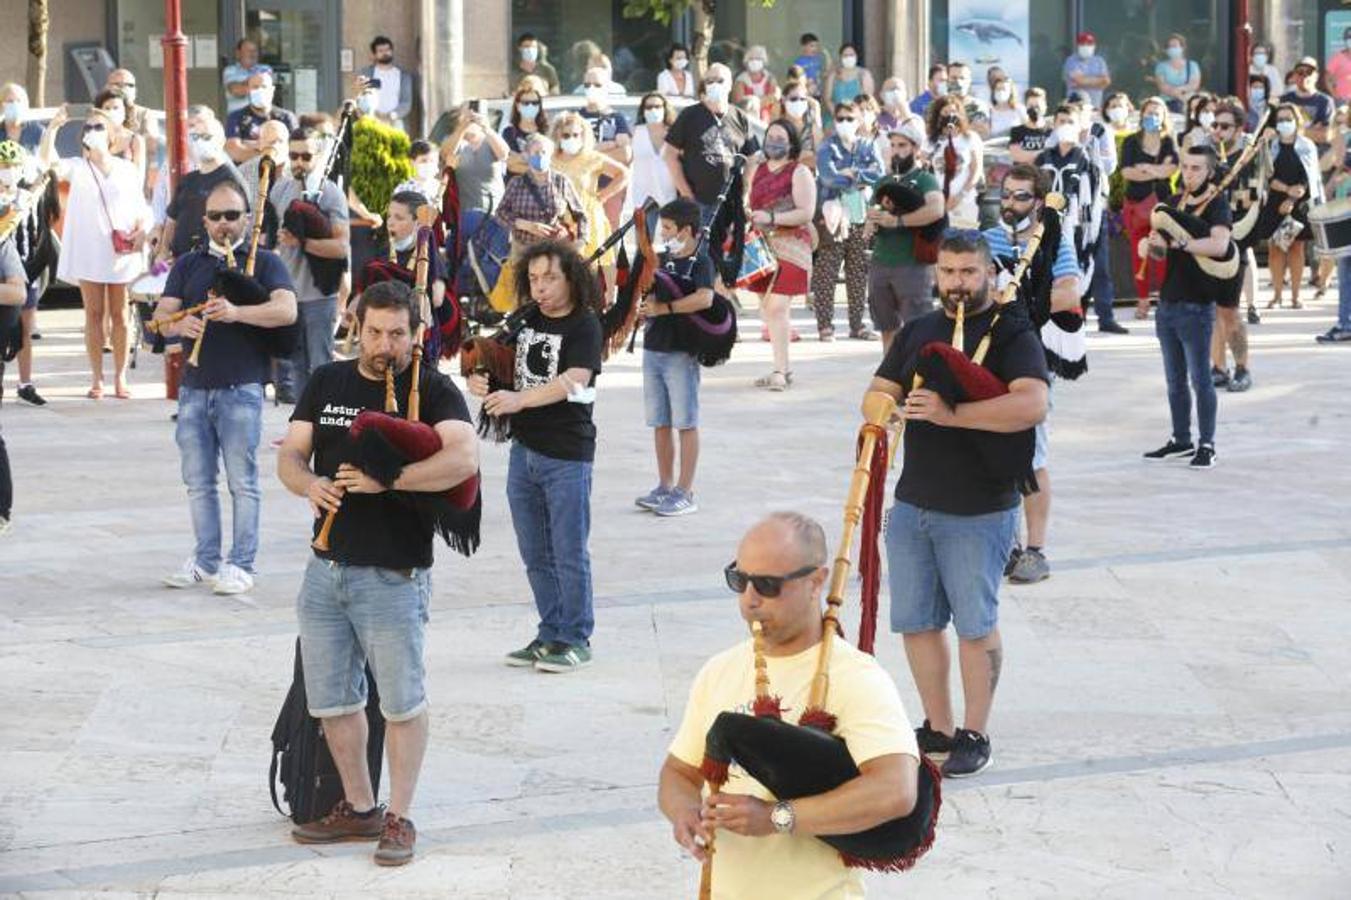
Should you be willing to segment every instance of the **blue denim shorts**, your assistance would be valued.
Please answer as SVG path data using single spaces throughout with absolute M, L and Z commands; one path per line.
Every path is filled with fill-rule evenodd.
M 673 427 L 681 430 L 696 428 L 698 424 L 698 392 L 701 375 L 699 361 L 688 353 L 643 350 L 643 389 L 646 419 L 649 427 Z
M 387 720 L 398 722 L 414 718 L 427 707 L 423 650 L 431 587 L 429 569 L 399 570 L 334 563 L 314 557 L 308 563 L 296 605 L 309 713 L 319 719 L 358 712 L 366 707 L 365 665 L 368 659 L 378 686 L 381 711 Z
M 1003 569 L 1014 539 L 1019 511 L 1018 507 L 987 514 L 964 516 L 927 510 L 899 501 L 891 509 L 885 537 L 888 560 L 892 632 L 913 633 L 944 629 L 951 620 L 960 638 L 976 640 L 987 636 L 997 625 L 998 595 Z

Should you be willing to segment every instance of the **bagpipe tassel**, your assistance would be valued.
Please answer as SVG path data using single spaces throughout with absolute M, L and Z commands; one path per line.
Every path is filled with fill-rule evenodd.
M 889 457 L 888 436 L 885 429 L 878 429 L 879 433 L 873 447 L 872 459 L 868 461 L 870 475 L 861 524 L 862 528 L 859 549 L 859 573 L 861 581 L 861 615 L 858 648 L 869 654 L 874 653 L 880 592 L 881 558 L 879 544 L 886 487 L 886 476 Z

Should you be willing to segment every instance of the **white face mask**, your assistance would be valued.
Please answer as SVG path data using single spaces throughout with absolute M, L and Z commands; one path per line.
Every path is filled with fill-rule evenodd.
M 884 92 L 883 98 L 887 106 L 900 106 L 903 100 L 902 93 L 898 90 L 893 89 Z
M 598 104 L 604 102 L 608 95 L 607 87 L 601 86 L 586 86 L 584 92 L 586 99 L 590 102 Z
M 673 59 L 671 64 L 674 69 L 678 71 L 683 71 L 688 67 L 689 61 L 686 57 L 677 57 Z
M 271 105 L 274 93 L 274 88 L 270 87 L 259 87 L 249 90 L 249 96 L 250 104 L 256 108 L 266 108 Z
M 1067 124 L 1058 126 L 1055 131 L 1057 143 L 1077 143 L 1079 136 L 1079 130 L 1076 126 Z
M 1283 137 L 1289 137 L 1296 133 L 1296 124 L 1292 121 L 1285 120 L 1277 123 L 1276 128 L 1278 133 Z
M 657 108 L 644 109 L 643 113 L 645 122 L 649 124 L 657 124 L 663 122 L 665 117 L 665 109 Z
M 394 240 L 393 244 L 396 251 L 403 252 L 412 248 L 415 245 L 417 234 L 415 229 L 402 238 L 398 238 Z
M 1007 87 L 1001 87 L 996 89 L 993 93 L 994 100 L 998 103 L 1004 103 L 1008 101 L 1011 95 L 1011 90 Z
M 213 139 L 190 139 L 189 148 L 194 159 L 199 163 L 209 163 L 220 158 L 223 148 Z
M 19 123 L 23 118 L 27 111 L 26 106 L 20 101 L 11 100 L 13 101 L 6 101 L 3 106 L 3 117 L 11 123 Z
M 368 115 L 374 112 L 376 105 L 376 96 L 369 92 L 364 92 L 356 97 L 356 105 L 359 111 L 364 115 Z
M 560 140 L 559 145 L 560 149 L 565 153 L 571 155 L 579 153 L 582 149 L 584 140 L 580 137 L 568 137 Z
M 1204 128 L 1208 129 L 1213 125 L 1215 118 L 1215 114 L 1211 111 L 1207 110 L 1200 113 L 1197 118 L 1198 123 Z
M 323 180 L 323 176 L 321 172 L 316 169 L 306 174 L 303 180 L 305 193 L 312 195 L 318 194 L 322 186 Z
M 19 169 L 11 166 L 0 168 L 0 191 L 11 193 L 17 188 L 20 178 L 20 174 Z
M 1082 58 L 1091 58 L 1095 53 L 1096 49 L 1095 45 L 1089 44 L 1079 45 L 1077 49 L 1078 55 Z
M 1110 109 L 1107 113 L 1107 117 L 1112 123 L 1119 124 L 1127 120 L 1128 112 L 1125 107 L 1119 106 Z
M 752 73 L 760 73 L 764 68 L 764 60 L 758 59 L 751 59 L 746 62 L 746 69 Z
M 1268 56 L 1264 53 L 1255 53 L 1252 58 L 1253 66 L 1260 69 L 1265 67 L 1268 62 Z
M 851 54 L 841 56 L 841 63 L 844 68 L 851 69 L 857 65 L 857 56 L 852 54 Z
M 708 99 L 717 102 L 726 102 L 730 93 L 730 86 L 724 81 L 718 82 L 708 82 L 705 86 L 705 94 Z
M 119 90 L 128 106 L 135 104 L 136 95 L 136 87 L 124 87 Z
M 415 164 L 415 170 L 419 179 L 425 181 L 430 181 L 436 179 L 439 174 L 438 164 L 434 161 L 424 161 Z
M 856 136 L 858 128 L 858 123 L 853 121 L 841 121 L 836 123 L 835 129 L 838 135 L 845 141 L 850 141 Z
M 785 108 L 788 114 L 796 118 L 803 116 L 809 107 L 809 101 L 805 99 L 791 99 L 785 102 Z
M 82 138 L 82 142 L 85 147 L 90 150 L 99 150 L 106 151 L 108 148 L 108 138 L 106 130 L 84 132 Z
M 535 63 L 538 59 L 540 49 L 536 46 L 527 46 L 521 48 L 520 53 L 522 60 L 529 63 Z

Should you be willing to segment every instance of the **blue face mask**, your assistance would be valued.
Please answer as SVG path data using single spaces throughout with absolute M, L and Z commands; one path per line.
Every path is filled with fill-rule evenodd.
M 519 107 L 520 114 L 523 118 L 531 120 L 535 119 L 539 112 L 539 108 L 538 104 L 521 104 Z
M 548 154 L 544 153 L 533 153 L 528 158 L 528 162 L 531 168 L 538 172 L 542 172 L 548 170 L 550 162 L 550 158 Z
M 1175 45 L 1167 47 L 1166 51 L 1169 58 L 1174 60 L 1182 58 L 1184 51 L 1182 47 Z
M 1141 124 L 1144 130 L 1151 133 L 1159 131 L 1162 124 L 1160 117 L 1154 114 L 1150 114 L 1142 117 Z

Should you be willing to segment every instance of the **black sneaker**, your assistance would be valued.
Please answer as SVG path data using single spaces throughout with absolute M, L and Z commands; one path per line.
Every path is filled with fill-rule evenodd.
M 1250 372 L 1244 367 L 1239 366 L 1235 369 L 1227 389 L 1230 392 L 1244 392 L 1250 389 L 1252 385 L 1252 380 Z
M 36 390 L 33 384 L 20 385 L 17 392 L 17 396 L 22 400 L 36 406 L 46 405 L 47 402 Z
M 1191 457 L 1195 452 L 1194 446 L 1189 442 L 1184 444 L 1170 438 L 1167 444 L 1155 450 L 1143 454 L 1144 459 L 1152 461 L 1167 460 L 1165 459 Z
M 1327 332 L 1321 335 L 1316 336 L 1316 341 L 1320 343 L 1334 343 L 1351 341 L 1351 330 L 1341 328 L 1335 325 Z
M 1193 469 L 1207 469 L 1212 468 L 1215 464 L 1216 453 L 1213 445 L 1207 444 L 1201 444 L 1196 450 L 1191 459 L 1189 465 Z
M 1254 305 L 1247 308 L 1247 323 L 1251 325 L 1257 325 L 1261 324 L 1261 319 L 1257 309 Z
M 1014 570 L 1023 552 L 1021 546 L 1015 545 L 1011 550 L 1005 564 L 1003 576 L 1008 577 Z
M 1099 323 L 1098 330 L 1101 333 L 1105 333 L 1122 335 L 1129 334 L 1129 329 L 1123 326 L 1114 320 Z
M 922 726 L 915 729 L 915 735 L 918 746 L 921 752 L 926 755 L 947 754 L 951 752 L 954 738 L 930 727 L 929 719 L 925 719 Z
M 1211 378 L 1213 386 L 1217 388 L 1224 388 L 1229 384 L 1230 378 L 1229 374 L 1227 370 L 1212 366 L 1211 373 Z
M 974 775 L 986 768 L 992 762 L 992 753 L 989 738 L 974 731 L 958 728 L 952 742 L 952 749 L 948 758 L 941 767 L 941 772 L 944 778 L 956 778 Z

